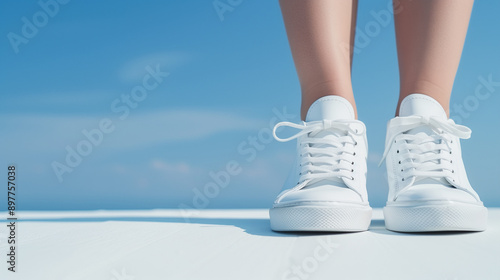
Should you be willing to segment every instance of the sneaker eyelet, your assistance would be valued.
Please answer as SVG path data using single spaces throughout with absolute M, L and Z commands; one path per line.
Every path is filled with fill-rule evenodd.
M 399 161 L 399 164 L 401 164 L 401 161 Z
M 351 172 L 354 172 L 354 169 L 351 169 Z
M 453 173 L 455 173 L 453 169 L 452 172 Z
M 356 142 L 355 140 L 354 146 L 357 146 L 358 144 L 357 140 Z
M 397 150 L 397 153 L 399 153 L 399 150 Z
M 352 164 L 353 165 L 354 165 L 354 161 L 350 163 Z
M 452 154 L 452 151 L 450 151 L 449 154 Z
M 450 163 L 453 163 L 453 160 L 450 160 Z
M 402 177 L 402 181 L 405 181 L 404 177 L 403 179 Z
M 353 156 L 356 156 L 356 152 L 355 153 L 354 151 Z
M 401 169 L 401 173 L 402 172 L 405 170 Z
M 351 180 L 355 181 L 354 180 L 354 177 L 352 176 L 351 175 Z

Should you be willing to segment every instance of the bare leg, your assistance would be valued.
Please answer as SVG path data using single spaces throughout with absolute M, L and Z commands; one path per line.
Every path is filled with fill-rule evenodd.
M 353 106 L 356 113 L 356 110 L 351 81 L 352 50 L 354 43 L 354 35 L 357 6 L 357 0 L 344 0 L 340 1 L 324 0 L 280 0 L 281 8 L 292 53 L 301 85 L 302 97 L 301 115 L 303 120 L 311 104 L 319 98 L 328 95 L 336 95 L 345 97 Z
M 449 103 L 454 80 L 459 63 L 467 30 L 473 4 L 473 0 L 394 0 L 394 6 L 398 8 L 395 17 L 395 26 L 397 39 L 398 55 L 400 74 L 400 94 L 398 106 L 407 95 L 414 93 L 426 94 L 437 100 L 449 115 Z

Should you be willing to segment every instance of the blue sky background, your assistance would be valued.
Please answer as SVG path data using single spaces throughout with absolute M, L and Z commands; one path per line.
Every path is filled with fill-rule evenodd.
M 299 121 L 300 90 L 277 1 L 262 0 L 244 1 L 219 17 L 211 1 L 73 1 L 59 6 L 59 10 L 15 53 L 8 36 L 12 32 L 22 36 L 23 19 L 44 21 L 38 1 L 0 1 L 0 139 L 0 178 L 6 183 L 7 165 L 14 163 L 18 169 L 18 208 L 25 210 L 176 208 L 180 206 L 198 208 L 269 207 L 281 187 L 293 160 L 295 143 L 267 142 L 270 123 L 276 121 L 273 109 L 296 115 L 291 121 Z M 500 5 L 499 1 L 476 1 L 452 99 L 452 116 L 460 116 L 453 108 L 454 104 L 464 106 L 467 114 L 458 121 L 474 130 L 472 138 L 462 142 L 464 157 L 470 180 L 487 206 L 500 206 L 500 150 L 497 143 L 500 138 L 500 86 L 491 87 L 487 98 L 481 100 L 473 95 L 482 78 L 500 81 L 500 41 L 498 12 Z M 372 207 L 382 207 L 386 201 L 387 190 L 384 167 L 376 167 L 383 150 L 386 123 L 394 114 L 399 85 L 393 21 L 386 25 L 377 21 L 373 14 L 388 10 L 388 1 L 359 1 L 358 27 L 369 39 L 356 42 L 362 47 L 354 59 L 353 80 L 360 119 L 367 124 L 370 150 L 368 170 L 368 190 Z M 63 181 L 59 182 L 51 165 L 55 161 L 64 163 L 68 145 L 74 149 L 85 137 L 81 131 L 98 128 L 103 118 L 109 118 L 115 127 L 72 172 L 63 175 Z M 161 70 L 171 74 L 123 119 L 110 108 L 114 100 L 130 93 L 135 86 L 141 85 L 148 65 L 154 68 L 159 64 Z M 231 176 L 228 186 L 215 189 L 210 172 L 218 172 L 237 162 L 241 172 Z M 198 189 L 202 192 L 207 184 L 212 191 L 210 199 L 193 201 Z M 264 141 L 254 147 L 248 142 L 260 134 Z M 0 201 L 6 201 L 6 186 L 0 192 Z

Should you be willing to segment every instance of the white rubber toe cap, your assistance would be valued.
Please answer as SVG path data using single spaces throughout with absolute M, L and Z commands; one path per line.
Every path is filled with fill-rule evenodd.
M 363 204 L 362 198 L 359 194 L 352 190 L 346 187 L 326 185 L 313 186 L 315 187 L 306 188 L 286 194 L 279 202 L 280 205 L 287 204 L 305 203 L 326 202 L 333 202 L 348 203 Z
M 478 202 L 473 196 L 465 191 L 449 186 L 438 184 L 422 184 L 418 185 L 414 185 L 407 190 L 403 190 L 397 197 L 396 202 L 404 202 L 427 201 L 451 201 L 467 203 L 472 203 L 474 204 Z

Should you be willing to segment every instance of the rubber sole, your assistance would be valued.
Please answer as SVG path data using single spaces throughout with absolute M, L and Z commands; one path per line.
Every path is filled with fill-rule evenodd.
M 300 206 L 278 207 L 270 208 L 270 215 L 271 229 L 275 231 L 320 231 L 343 232 L 351 232 L 366 231 L 370 225 L 372 213 L 372 209 L 368 206 L 354 206 L 337 205 L 333 206 Z
M 448 231 L 482 231 L 486 229 L 487 225 L 487 210 L 485 206 L 456 202 L 443 202 L 438 203 L 409 206 L 387 206 L 383 209 L 386 228 L 391 231 L 404 232 L 425 232 Z

